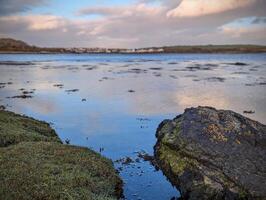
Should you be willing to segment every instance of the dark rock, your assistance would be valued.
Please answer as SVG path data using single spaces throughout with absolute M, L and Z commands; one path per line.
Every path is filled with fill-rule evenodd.
M 33 94 L 35 92 L 33 91 L 23 91 L 22 94 L 24 95 Z
M 125 157 L 127 158 L 123 159 L 122 164 L 124 165 L 128 165 L 134 162 L 130 157 Z
M 256 112 L 251 110 L 250 110 L 246 110 L 242 112 L 245 114 L 254 114 Z
M 6 85 L 12 85 L 13 83 L 14 82 L 9 82 L 3 83 L 5 82 L 0 82 L 0 86 L 4 86 L 3 87 Z
M 26 61 L 27 62 L 19 61 L 2 61 L 1 60 L 0 65 L 34 65 L 34 63 Z
M 194 108 L 186 109 L 184 114 L 178 116 L 172 120 L 166 120 L 161 123 L 157 129 L 156 136 L 158 140 L 154 148 L 156 161 L 165 174 L 176 187 L 180 189 L 181 194 L 184 199 L 194 200 L 199 199 L 229 200 L 240 199 L 266 199 L 266 126 L 258 122 L 249 119 L 232 111 L 219 110 L 209 107 L 200 107 Z
M 266 82 L 253 82 L 255 83 L 250 83 L 244 84 L 247 86 L 265 86 L 266 84 Z
M 65 142 L 66 144 L 70 144 L 70 140 L 68 139 L 66 139 Z
M 230 65 L 240 66 L 244 66 L 249 65 L 247 63 L 237 62 L 235 63 L 226 63 Z
M 63 88 L 64 85 L 62 84 L 55 84 L 53 85 L 54 87 Z
M 131 69 L 127 72 L 130 73 L 135 73 L 136 74 L 145 73 L 148 71 L 144 69 L 134 68 L 132 69 Z
M 162 70 L 162 68 L 160 67 L 152 67 L 148 69 L 152 70 Z
M 28 95 L 22 94 L 24 95 L 18 95 L 10 97 L 13 98 L 23 98 L 21 99 L 33 98 L 33 96 L 32 95 Z
M 159 169 L 159 167 L 154 156 L 150 155 L 144 151 L 139 151 L 138 153 L 137 151 L 138 157 L 138 158 L 144 160 L 142 161 L 146 161 L 150 163 L 155 169 L 157 172 Z
M 97 66 L 92 66 L 85 69 L 90 71 L 98 68 L 97 67 Z
M 172 65 L 179 64 L 176 62 L 170 62 L 167 64 Z
M 203 66 L 199 64 L 195 64 L 197 65 L 185 67 L 190 71 L 205 70 L 211 70 L 211 66 Z
M 205 79 L 205 80 L 212 82 L 224 82 L 226 79 L 222 77 L 210 77 Z
M 138 157 L 144 160 L 145 161 L 150 161 L 154 160 L 154 156 L 152 156 L 147 153 L 143 151 L 139 151 L 141 152 L 138 152 Z
M 134 161 L 133 159 L 129 157 L 124 157 L 126 158 L 121 158 L 113 162 L 117 163 L 121 163 L 123 165 L 129 165 L 135 162 Z
M 72 89 L 68 90 L 64 90 L 68 93 L 77 92 L 80 90 L 78 89 Z
M 198 82 L 202 80 L 199 79 L 193 79 L 194 82 Z
M 237 62 L 235 63 L 234 64 L 234 65 L 241 66 L 246 66 L 248 64 L 245 63 Z

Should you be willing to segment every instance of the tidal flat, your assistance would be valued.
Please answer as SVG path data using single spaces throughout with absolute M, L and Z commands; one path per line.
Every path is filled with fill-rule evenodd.
M 221 109 L 233 110 L 261 123 L 266 124 L 266 54 L 144 54 L 140 55 L 100 54 L 47 54 L 43 55 L 33 54 L 0 54 L 0 105 L 11 111 L 49 122 L 58 134 L 61 140 L 71 144 L 90 148 L 113 160 L 116 168 L 120 173 L 124 183 L 124 194 L 126 199 L 164 199 L 169 200 L 174 197 L 179 197 L 179 192 L 174 188 L 163 174 L 152 166 L 150 162 L 143 159 L 139 155 L 153 155 L 153 147 L 156 142 L 155 132 L 158 125 L 163 119 L 170 119 L 183 112 L 186 107 L 211 106 Z

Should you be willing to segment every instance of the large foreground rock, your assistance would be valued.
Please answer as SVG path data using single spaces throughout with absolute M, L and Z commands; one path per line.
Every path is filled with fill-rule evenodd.
M 232 111 L 218 110 L 208 107 L 200 107 L 196 108 L 185 109 L 185 113 L 172 120 L 165 120 L 158 127 L 156 135 L 158 140 L 154 148 L 157 162 L 165 174 L 176 187 L 180 189 L 182 197 L 189 200 L 204 199 L 229 199 L 266 199 L 266 126 L 258 122 L 251 120 Z
M 110 160 L 89 149 L 85 148 L 68 145 L 63 145 L 53 129 L 46 123 L 22 116 L 6 111 L 0 111 L 0 199 L 11 200 L 21 200 L 40 199 L 47 200 L 64 199 L 87 200 L 112 200 L 117 199 L 121 196 L 122 190 L 122 181 L 118 176 Z

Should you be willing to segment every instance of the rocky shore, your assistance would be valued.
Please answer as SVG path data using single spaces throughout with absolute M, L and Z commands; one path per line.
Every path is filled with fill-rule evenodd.
M 158 140 L 154 148 L 156 161 L 164 173 L 169 179 L 180 191 L 183 198 L 191 200 L 202 199 L 222 200 L 223 199 L 231 200 L 240 199 L 266 199 L 266 126 L 258 122 L 254 121 L 232 111 L 222 110 L 218 110 L 209 107 L 187 108 L 183 114 L 178 116 L 172 120 L 166 120 L 161 123 L 157 130 L 156 136 Z
M 113 166 L 112 161 L 89 149 L 70 145 L 64 145 L 55 132 L 46 122 L 38 121 L 32 118 L 27 117 L 15 114 L 11 112 L 0 110 L 0 199 L 12 200 L 17 199 L 23 200 L 30 199 L 44 199 L 48 200 L 61 199 L 107 200 L 118 199 L 122 194 L 122 182 Z

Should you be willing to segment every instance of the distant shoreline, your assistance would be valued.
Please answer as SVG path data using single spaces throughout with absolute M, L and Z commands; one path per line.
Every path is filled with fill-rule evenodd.
M 16 54 L 38 54 L 42 55 L 49 54 L 75 54 L 77 55 L 82 54 L 95 55 L 99 54 L 114 55 L 147 55 L 160 54 L 265 54 L 266 52 L 266 51 L 249 51 L 251 52 L 245 51 L 224 51 L 206 52 L 159 52 L 154 52 L 136 53 L 124 53 L 120 52 L 116 53 L 96 52 L 86 52 L 82 53 L 70 52 L 26 52 L 16 51 L 8 52 L 0 51 L 0 55 L 7 54 L 11 54 L 9 55 Z
M 86 47 L 74 47 L 70 48 L 60 47 L 41 47 L 30 45 L 23 41 L 17 40 L 10 38 L 0 38 L 0 54 L 130 54 L 167 54 L 171 53 L 180 54 L 225 54 L 262 53 L 266 53 L 266 46 L 260 45 L 243 44 L 241 45 L 196 45 L 184 46 L 180 45 L 172 46 L 153 47 L 139 48 L 131 48 L 133 49 L 125 48 L 102 48 L 94 47 L 96 48 Z

